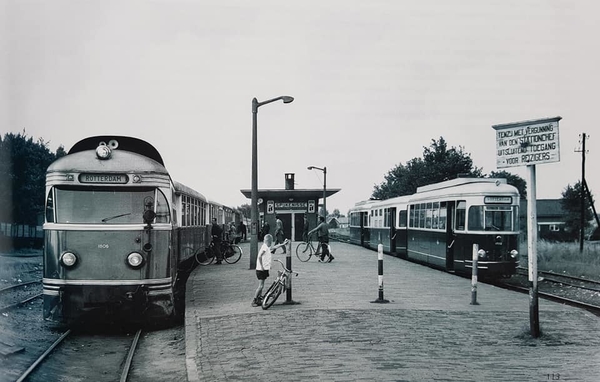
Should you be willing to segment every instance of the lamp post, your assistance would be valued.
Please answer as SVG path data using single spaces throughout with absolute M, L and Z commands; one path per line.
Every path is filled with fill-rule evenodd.
M 314 169 L 322 171 L 324 175 L 323 186 L 323 215 L 325 219 L 325 223 L 326 221 L 327 214 L 326 205 L 326 177 L 327 171 L 326 167 L 321 168 L 314 166 L 310 166 L 306 168 L 309 170 L 313 170 Z
M 281 96 L 261 102 L 260 102 L 254 97 L 252 101 L 252 113 L 253 117 L 252 124 L 252 162 L 251 199 L 251 228 L 250 263 L 250 269 L 255 269 L 258 250 L 258 207 L 257 203 L 258 193 L 258 185 L 257 176 L 258 172 L 257 157 L 257 118 L 258 108 L 263 105 L 276 101 L 281 100 L 285 103 L 291 103 L 295 98 L 288 96 Z

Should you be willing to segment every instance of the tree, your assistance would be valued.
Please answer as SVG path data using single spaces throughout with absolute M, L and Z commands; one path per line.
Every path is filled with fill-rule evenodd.
M 573 187 L 569 183 L 562 193 L 561 205 L 566 214 L 565 219 L 565 230 L 569 236 L 569 239 L 575 240 L 579 237 L 581 228 L 581 210 L 582 184 L 579 180 Z M 590 221 L 593 217 L 590 200 L 586 196 L 584 199 L 584 230 L 590 226 Z
M 459 174 L 474 177 L 483 177 L 481 169 L 473 166 L 473 162 L 469 153 L 465 153 L 462 146 L 449 148 L 444 138 L 440 136 L 439 140 L 432 140 L 430 147 L 424 147 L 423 158 L 414 158 L 410 160 L 404 165 L 401 163 L 397 165 L 385 175 L 385 180 L 379 185 L 375 185 L 372 197 L 376 199 L 386 199 L 397 196 L 414 194 L 418 187 L 447 180 L 456 178 Z
M 0 188 L 0 221 L 12 223 L 33 225 L 37 224 L 38 217 L 43 211 L 45 200 L 45 175 L 48 166 L 57 158 L 57 154 L 52 153 L 48 148 L 48 143 L 41 138 L 35 143 L 32 137 L 27 137 L 25 131 L 19 134 L 7 133 L 0 141 Z M 62 145 L 56 152 L 61 156 L 67 155 Z
M 238 210 L 242 213 L 244 217 L 249 218 L 251 217 L 251 205 L 246 203 L 238 207 Z
M 490 178 L 507 178 L 507 183 L 517 188 L 519 192 L 521 199 L 526 199 L 527 195 L 527 184 L 525 180 L 519 176 L 503 170 L 497 172 L 493 171 L 487 176 Z
M 337 208 L 333 210 L 332 216 L 336 218 L 339 218 L 341 215 L 339 209 L 338 210 Z

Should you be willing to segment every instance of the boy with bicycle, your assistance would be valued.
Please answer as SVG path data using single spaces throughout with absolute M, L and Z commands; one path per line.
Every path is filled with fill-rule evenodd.
M 269 272 L 271 264 L 271 254 L 278 248 L 287 245 L 290 241 L 286 239 L 283 243 L 273 246 L 273 236 L 270 234 L 266 234 L 262 245 L 258 252 L 256 266 L 256 275 L 259 282 L 258 287 L 256 291 L 251 306 L 256 307 L 262 305 L 262 293 L 265 281 L 269 276 Z
M 321 253 L 320 262 L 324 262 L 325 256 L 329 254 L 329 258 L 328 262 L 334 261 L 334 258 L 329 250 L 329 227 L 325 220 L 325 217 L 319 216 L 320 224 L 308 233 L 308 237 L 314 233 L 317 232 L 319 242 L 321 243 L 322 252 Z

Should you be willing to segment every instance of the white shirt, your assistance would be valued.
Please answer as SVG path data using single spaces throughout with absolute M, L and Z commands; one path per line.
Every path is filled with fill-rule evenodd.
M 256 270 L 270 270 L 271 262 L 271 253 L 270 249 L 264 242 L 259 250 L 257 257 Z M 262 261 L 262 268 L 261 265 L 261 259 Z

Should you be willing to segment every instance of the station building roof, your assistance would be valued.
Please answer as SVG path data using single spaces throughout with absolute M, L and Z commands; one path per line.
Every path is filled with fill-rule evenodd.
M 258 198 L 269 199 L 292 198 L 296 200 L 305 200 L 322 198 L 323 194 L 323 189 L 258 189 L 257 196 Z M 326 191 L 326 195 L 328 198 L 341 190 L 338 188 L 328 188 Z M 242 189 L 241 192 L 246 198 L 251 198 L 251 190 L 247 189 Z

